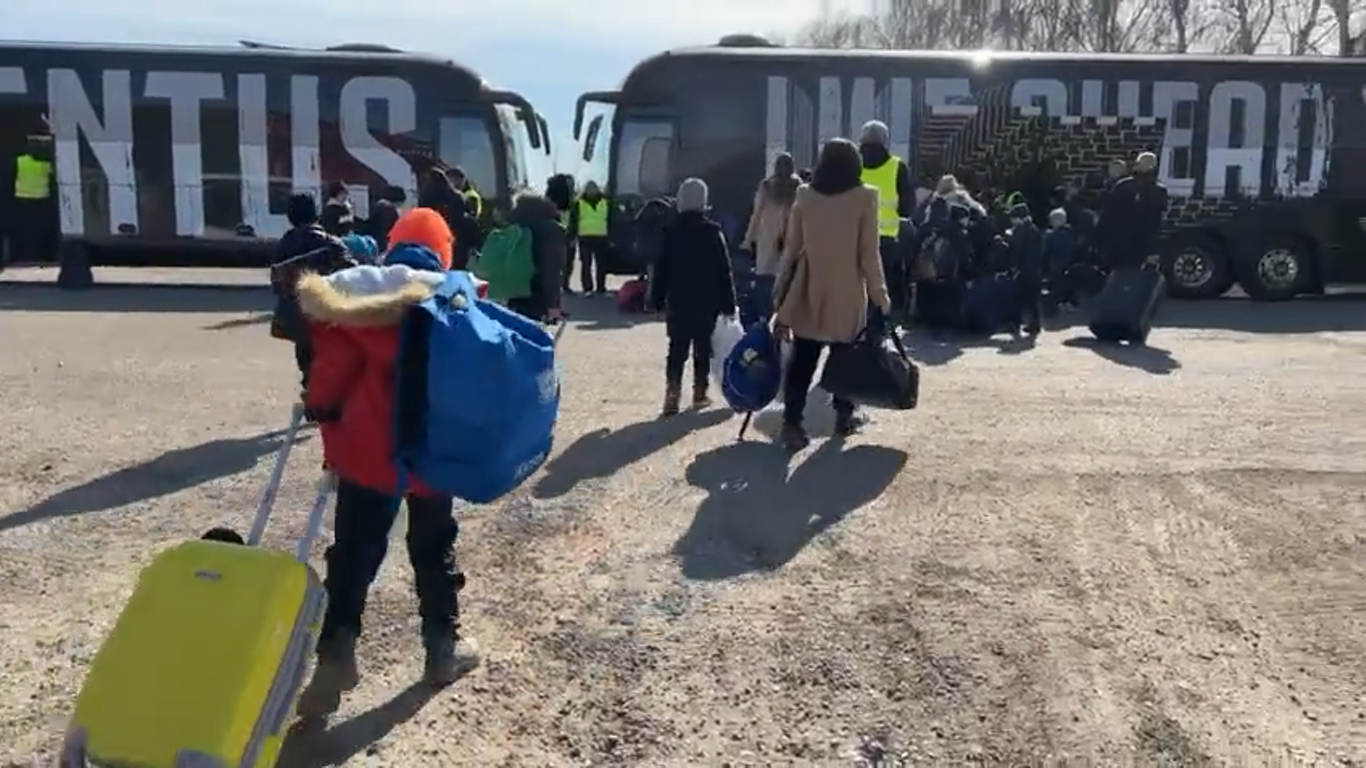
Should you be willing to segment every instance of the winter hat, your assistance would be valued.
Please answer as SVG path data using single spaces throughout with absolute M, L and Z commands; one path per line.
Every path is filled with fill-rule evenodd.
M 890 136 L 889 128 L 884 122 L 877 120 L 870 120 L 862 125 L 859 142 L 862 144 L 873 144 L 886 147 L 889 142 Z
M 430 251 L 436 255 L 439 261 L 438 267 L 443 270 L 450 269 L 453 258 L 454 237 L 449 226 L 439 213 L 429 208 L 415 208 L 399 217 L 389 232 L 388 240 L 391 247 L 385 258 L 385 263 L 407 263 L 394 261 L 395 252 L 403 245 L 417 245 Z M 421 269 L 428 269 L 433 267 L 425 267 L 410 263 L 409 265 Z
M 1134 164 L 1134 172 L 1150 172 L 1156 169 L 1158 164 L 1156 155 L 1151 152 L 1142 152 L 1137 157 Z
M 1056 208 L 1049 213 L 1048 222 L 1051 227 L 1059 227 L 1067 223 L 1068 218 L 1065 209 L 1061 208 Z
M 705 181 L 697 178 L 688 178 L 682 182 L 679 188 L 676 200 L 677 209 L 681 212 L 692 211 L 702 211 L 706 209 L 708 203 L 709 189 Z

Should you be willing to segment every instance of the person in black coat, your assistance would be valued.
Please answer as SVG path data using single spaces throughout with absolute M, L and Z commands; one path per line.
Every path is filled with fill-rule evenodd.
M 1019 322 L 1029 336 L 1037 336 L 1041 329 L 1041 295 L 1046 262 L 1044 239 L 1043 234 L 1034 222 L 1028 206 L 1019 202 L 1010 211 L 1012 222 L 1009 238 L 1010 267 L 1017 271 L 1017 299 L 1020 313 Z
M 1138 156 L 1131 175 L 1120 180 L 1107 192 L 1104 199 L 1096 236 L 1106 264 L 1112 269 L 1131 269 L 1143 266 L 1157 266 L 1162 223 L 1169 201 L 1167 189 L 1157 180 L 1158 162 L 1154 153 L 1144 152 Z
M 693 370 L 693 407 L 701 408 L 709 406 L 709 373 L 712 355 L 711 338 L 717 319 L 722 316 L 733 316 L 738 309 L 727 243 L 720 225 L 707 216 L 708 187 L 701 179 L 689 178 L 681 184 L 677 198 L 678 216 L 664 231 L 651 289 L 651 304 L 666 311 L 666 327 L 669 340 L 666 361 L 666 392 L 663 415 L 673 415 L 679 412 L 684 368 L 691 351 Z
M 291 227 L 279 240 L 271 269 L 271 285 L 276 297 L 276 305 L 272 320 L 272 335 L 295 344 L 295 358 L 301 374 L 302 385 L 306 390 L 312 353 L 307 324 L 299 307 L 295 291 L 299 277 L 305 272 L 328 274 L 356 264 L 342 240 L 326 232 L 321 225 L 318 206 L 312 195 L 301 193 L 291 197 L 287 205 L 286 215 Z

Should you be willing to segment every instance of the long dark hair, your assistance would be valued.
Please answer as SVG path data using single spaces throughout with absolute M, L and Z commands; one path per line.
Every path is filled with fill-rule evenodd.
M 862 159 L 857 146 L 850 140 L 843 138 L 835 138 L 826 142 L 820 152 L 812 176 L 811 187 L 817 192 L 824 195 L 840 194 L 861 185 Z

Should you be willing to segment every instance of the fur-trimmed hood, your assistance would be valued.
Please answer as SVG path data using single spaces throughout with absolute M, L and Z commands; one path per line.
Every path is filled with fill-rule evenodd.
M 326 276 L 310 274 L 301 277 L 297 287 L 298 302 L 303 313 L 310 321 L 354 327 L 382 327 L 398 325 L 407 309 L 427 299 L 443 281 L 444 273 L 418 270 L 406 265 L 352 267 Z

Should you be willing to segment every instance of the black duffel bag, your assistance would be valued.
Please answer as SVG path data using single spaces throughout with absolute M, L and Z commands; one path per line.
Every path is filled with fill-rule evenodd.
M 874 324 L 870 323 L 854 342 L 849 344 L 831 345 L 819 385 L 828 392 L 854 404 L 876 409 L 905 410 L 913 409 L 918 405 L 919 383 L 919 369 L 910 358 L 896 333 L 872 329 Z M 891 341 L 890 349 L 885 343 Z

